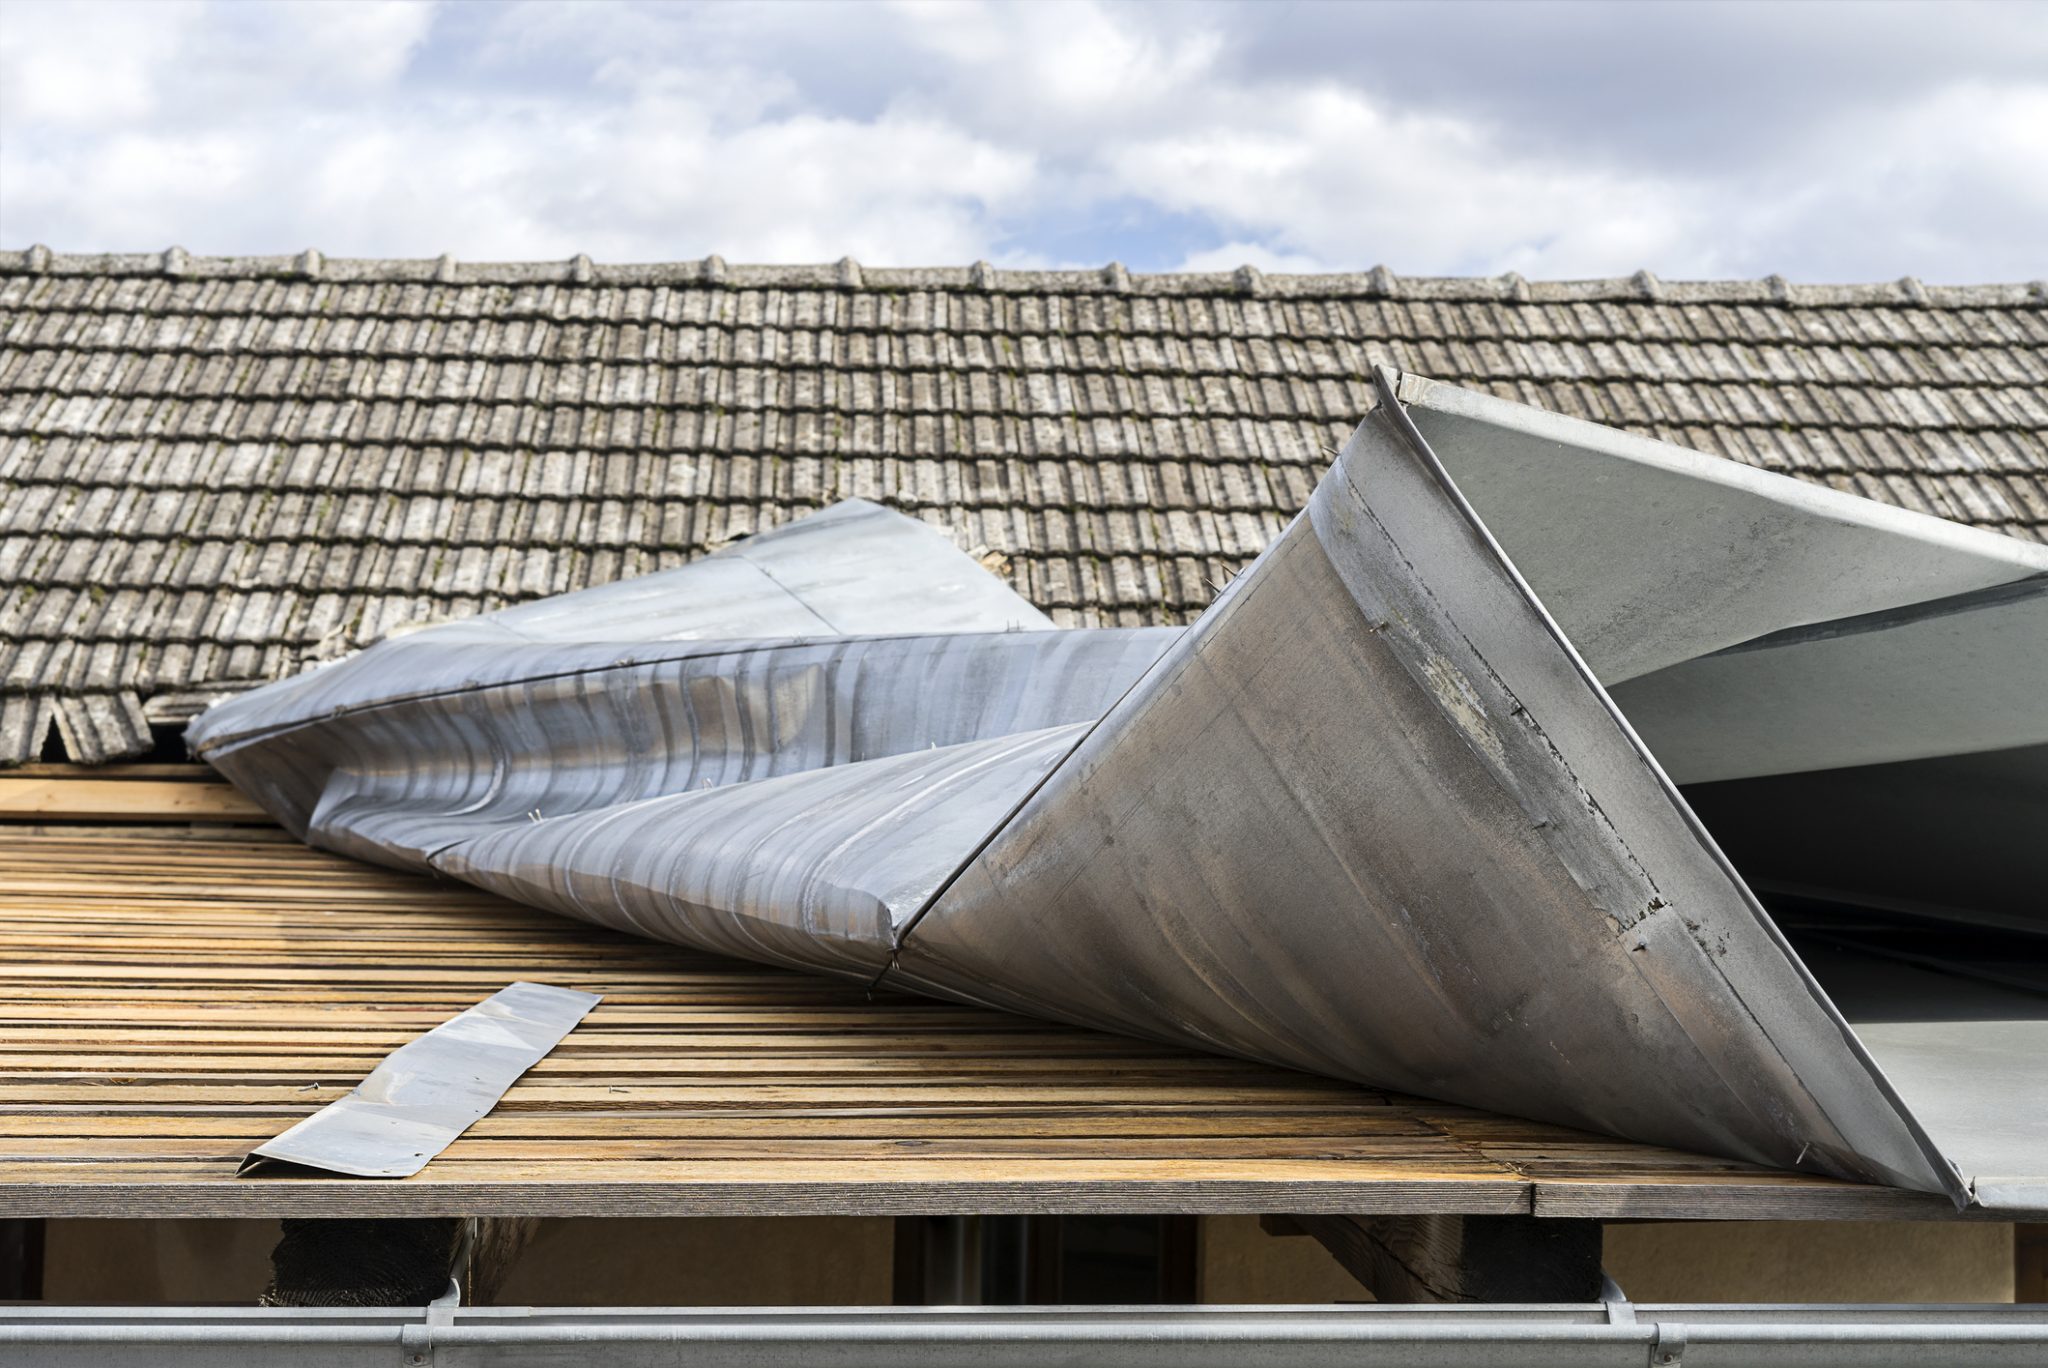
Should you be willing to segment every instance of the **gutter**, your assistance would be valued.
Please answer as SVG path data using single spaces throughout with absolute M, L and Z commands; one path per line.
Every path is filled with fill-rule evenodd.
M 63 1365 L 310 1364 L 388 1368 L 515 1368 L 599 1360 L 614 1368 L 690 1363 L 693 1368 L 776 1368 L 823 1364 L 839 1368 L 1037 1368 L 1052 1362 L 1077 1368 L 1370 1368 L 1376 1365 L 1627 1366 L 1631 1368 L 1773 1368 L 1777 1365 L 1923 1368 L 1930 1362 L 2036 1365 L 2048 1359 L 2048 1305 L 1640 1305 L 1612 1302 L 1552 1306 L 1057 1307 L 1027 1308 L 618 1309 L 429 1307 L 384 1310 L 16 1307 L 0 1317 L 0 1361 Z

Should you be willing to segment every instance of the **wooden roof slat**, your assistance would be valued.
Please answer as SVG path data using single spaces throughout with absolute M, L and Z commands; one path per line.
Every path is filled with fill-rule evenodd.
M 1934 1217 L 1949 1212 L 1940 1200 L 1681 1154 L 1216 1056 L 730 961 L 590 927 L 455 887 L 311 851 L 261 828 L 199 822 L 180 831 L 0 821 L 0 1210 L 16 1215 L 233 1216 L 1177 1211 L 1514 1213 L 1831 1218 Z M 235 1178 L 246 1150 L 346 1092 L 387 1052 L 515 978 L 577 985 L 606 995 L 587 1021 L 421 1175 L 405 1180 Z M 206 779 L 139 774 L 103 782 L 190 791 Z

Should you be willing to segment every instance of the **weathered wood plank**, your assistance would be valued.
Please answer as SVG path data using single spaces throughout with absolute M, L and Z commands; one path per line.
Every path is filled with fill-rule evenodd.
M 1532 1213 L 1546 1219 L 1645 1220 L 1971 1220 L 1992 1218 L 1958 1212 L 1946 1197 L 1803 1175 L 1766 1172 L 1698 1173 L 1667 1171 L 1532 1182 Z
M 268 824 L 273 820 L 258 805 L 224 782 L 196 782 L 157 778 L 88 778 L 0 776 L 0 820 L 143 821 L 197 821 Z
M 492 1113 L 465 1131 L 462 1143 L 485 1139 L 623 1140 L 643 1137 L 673 1141 L 772 1138 L 891 1139 L 1130 1138 L 1141 1140 L 1340 1140 L 1365 1137 L 1416 1137 L 1441 1151 L 1435 1136 L 1408 1117 L 1320 1113 L 1169 1112 L 1009 1108 L 921 1110 L 864 1109 L 827 1113 L 650 1113 L 644 1112 Z M 258 1139 L 315 1108 L 256 1111 L 217 1109 L 195 1114 L 141 1112 L 110 1114 L 62 1110 L 5 1114 L 0 1144 L 10 1154 L 20 1145 L 49 1141 L 140 1138 L 146 1143 L 191 1138 Z
M 175 837 L 81 826 L 53 833 L 0 825 L 0 1215 L 410 1217 L 588 1215 L 1296 1212 L 1308 1215 L 1724 1215 L 1822 1218 L 1935 1213 L 1910 1196 L 1620 1142 L 1224 1058 L 720 959 L 551 917 L 463 888 L 345 861 L 244 828 Z M 415 1180 L 235 1179 L 240 1154 L 347 1091 L 382 1055 L 517 977 L 589 987 L 606 997 L 581 1028 Z
M 21 777 L 50 778 L 159 779 L 206 783 L 220 783 L 219 774 L 203 764 L 192 762 L 153 762 L 121 763 L 93 766 L 62 762 L 35 762 L 14 767 L 7 772 Z
M 433 1165 L 418 1178 L 392 1182 L 328 1180 L 228 1182 L 211 1172 L 94 1183 L 0 1181 L 0 1216 L 304 1217 L 552 1216 L 696 1216 L 1032 1214 L 1253 1214 L 1273 1210 L 1403 1213 L 1439 1212 L 1508 1213 L 1527 1211 L 1527 1187 L 1517 1182 L 1337 1175 L 1290 1179 L 1233 1175 L 1162 1178 L 1135 1164 L 1122 1176 L 1024 1171 L 996 1179 L 972 1179 L 943 1167 L 871 1178 L 863 1164 L 765 1181 L 757 1164 L 743 1182 L 715 1176 L 632 1180 L 515 1182 L 495 1175 L 467 1175 L 460 1180 L 433 1177 Z

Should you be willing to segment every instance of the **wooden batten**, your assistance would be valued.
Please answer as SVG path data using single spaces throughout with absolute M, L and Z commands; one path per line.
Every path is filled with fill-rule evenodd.
M 272 817 L 209 769 L 197 764 L 138 764 L 88 767 L 62 764 L 33 764 L 0 771 L 0 822 L 170 823 L 203 822 L 273 826 Z
M 358 1217 L 1166 1212 L 1603 1217 L 1935 1218 L 1951 1214 L 1944 1200 L 1667 1151 L 1229 1059 L 728 960 L 598 929 L 471 890 L 315 852 L 259 827 L 197 826 L 180 833 L 0 823 L 0 1215 Z M 517 978 L 588 989 L 605 1001 L 485 1117 L 412 1180 L 234 1177 L 247 1150 L 348 1091 L 390 1050 Z

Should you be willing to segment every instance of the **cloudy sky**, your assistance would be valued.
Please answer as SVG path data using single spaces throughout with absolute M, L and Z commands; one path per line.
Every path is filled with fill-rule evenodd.
M 1641 5 L 1556 3 L 1381 5 L 1029 3 L 764 4 L 154 1 L 132 5 L 0 0 L 0 245 L 78 251 L 288 252 L 507 259 L 666 260 L 720 253 L 732 261 L 1096 266 L 1119 259 L 1134 270 L 1391 268 L 1403 274 L 1521 273 L 1541 279 L 1626 274 L 1644 266 L 1669 279 L 1785 274 L 1796 280 L 2016 281 L 2048 275 L 2048 6 L 2040 3 Z

